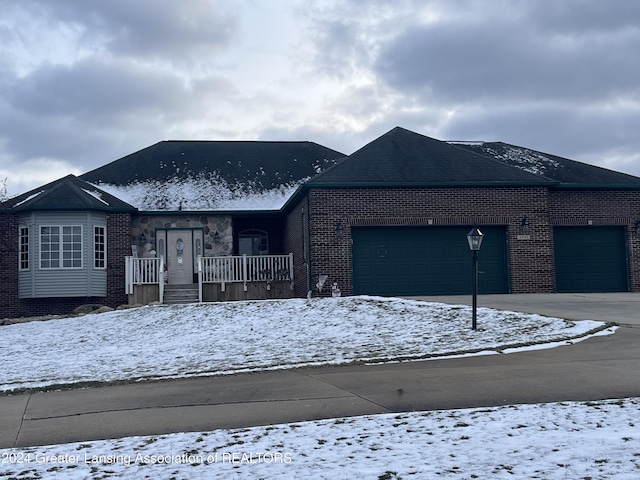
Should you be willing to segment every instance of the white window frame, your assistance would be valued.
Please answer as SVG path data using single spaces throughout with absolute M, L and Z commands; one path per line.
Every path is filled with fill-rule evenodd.
M 40 225 L 38 238 L 39 242 L 39 266 L 41 270 L 75 270 L 84 268 L 84 237 L 82 225 Z M 50 231 L 49 235 L 58 235 L 57 248 L 59 249 L 47 251 L 52 255 L 47 259 L 43 259 L 43 244 L 53 245 L 57 243 L 53 242 L 43 242 L 43 228 L 58 229 L 56 234 Z M 77 235 L 72 229 L 80 228 L 80 241 L 76 242 L 72 240 L 69 242 L 64 240 L 65 235 Z M 72 256 L 70 259 L 64 258 L 65 252 L 71 252 Z M 77 266 L 73 265 L 74 260 L 79 260 L 80 264 Z M 79 252 L 79 258 L 73 258 L 75 252 Z M 65 233 L 65 229 L 71 229 L 71 233 Z M 71 249 L 65 249 L 65 245 L 71 245 Z M 43 262 L 49 262 L 49 266 L 43 266 Z M 73 248 L 79 243 L 79 250 Z M 65 266 L 65 262 L 71 262 L 71 265 Z M 52 254 L 57 251 L 57 258 Z M 52 266 L 52 263 L 57 263 L 57 266 Z
M 20 271 L 28 271 L 30 268 L 30 230 L 29 226 L 21 225 L 19 228 L 19 257 L 18 262 Z
M 93 268 L 102 270 L 106 269 L 107 261 L 107 231 L 106 226 L 102 225 L 94 225 L 93 230 Z M 98 253 L 102 253 L 102 258 L 98 258 Z M 101 242 L 98 242 L 98 236 L 102 237 L 101 238 Z M 100 251 L 98 248 L 99 245 L 103 247 Z M 101 229 L 101 233 L 97 234 L 99 229 Z

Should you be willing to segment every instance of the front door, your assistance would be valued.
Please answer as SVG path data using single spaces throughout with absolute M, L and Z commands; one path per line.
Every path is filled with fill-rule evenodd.
M 192 230 L 167 230 L 167 256 L 168 284 L 188 284 L 193 283 L 193 253 Z

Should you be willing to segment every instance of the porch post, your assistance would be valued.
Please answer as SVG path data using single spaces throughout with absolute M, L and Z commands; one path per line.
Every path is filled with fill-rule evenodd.
M 292 291 L 294 288 L 294 268 L 293 253 L 289 253 L 289 267 L 290 283 L 290 287 Z
M 125 294 L 129 295 L 134 293 L 133 292 L 132 266 L 131 257 L 127 256 L 125 258 Z
M 248 290 L 247 285 L 247 275 L 248 277 L 247 268 L 247 255 L 243 253 L 243 277 L 244 289 L 245 293 Z
M 158 277 L 159 285 L 159 300 L 160 304 L 163 304 L 164 288 L 164 257 L 160 255 L 159 262 L 160 260 L 160 265 L 158 269 L 159 273 L 159 279 Z
M 198 254 L 197 258 L 198 272 L 198 289 L 199 303 L 202 303 L 202 291 L 203 277 L 202 260 L 202 256 Z

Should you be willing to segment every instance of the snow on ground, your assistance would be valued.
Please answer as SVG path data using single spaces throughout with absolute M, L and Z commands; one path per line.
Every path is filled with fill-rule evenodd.
M 637 426 L 640 398 L 582 403 L 559 403 L 366 416 L 239 429 L 125 438 L 49 446 L 0 450 L 0 477 L 61 479 L 112 478 L 235 478 L 348 479 L 451 478 L 636 479 L 640 473 L 640 435 Z M 512 347 L 550 342 L 561 345 L 604 326 L 599 321 L 572 322 L 554 318 L 479 308 L 477 332 L 470 329 L 470 307 L 375 297 L 348 297 L 324 299 L 218 303 L 197 305 L 145 307 L 129 310 L 1 327 L 0 389 L 30 388 L 80 382 L 190 376 L 356 361 L 397 361 L 484 350 L 509 352 Z M 608 328 L 600 334 L 610 334 L 615 330 Z
M 640 435 L 637 423 L 640 398 L 613 401 L 558 403 L 365 416 L 230 430 L 127 438 L 52 446 L 1 450 L 0 476 L 15 478 L 74 479 L 101 478 L 251 479 L 266 478 L 293 479 L 432 479 L 436 478 L 493 479 L 636 479 L 640 477 Z
M 470 307 L 390 298 L 360 296 L 337 298 L 234 302 L 147 307 L 69 318 L 4 326 L 0 338 L 0 349 L 3 353 L 0 372 L 0 391 L 46 387 L 52 388 L 81 382 L 102 382 L 183 377 L 298 367 L 311 365 L 408 360 L 486 350 L 501 351 L 509 347 L 561 341 L 579 337 L 604 325 L 600 322 L 588 321 L 573 322 L 538 315 L 500 311 L 484 308 L 478 309 L 478 330 L 472 331 Z

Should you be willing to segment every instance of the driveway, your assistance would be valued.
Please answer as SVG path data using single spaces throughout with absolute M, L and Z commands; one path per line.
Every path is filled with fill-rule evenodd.
M 616 323 L 625 326 L 640 327 L 640 293 L 577 293 L 555 294 L 506 294 L 478 295 L 478 306 L 529 313 L 537 313 L 542 315 L 574 320 L 597 320 Z M 471 305 L 472 301 L 470 294 L 460 296 L 434 296 L 406 297 L 416 299 L 453 304 Z

